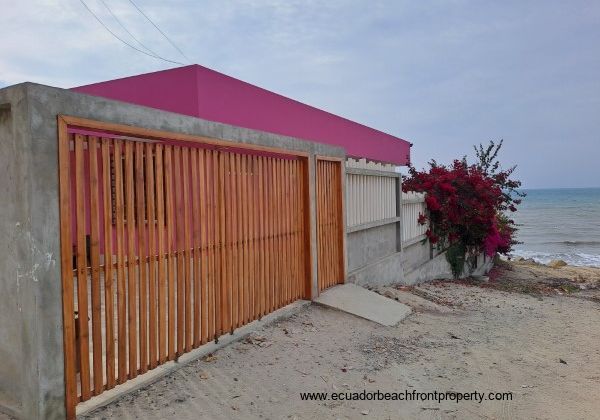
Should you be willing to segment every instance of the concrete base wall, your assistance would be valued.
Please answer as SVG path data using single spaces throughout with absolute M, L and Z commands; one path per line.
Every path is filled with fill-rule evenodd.
M 449 279 L 453 278 L 452 271 L 450 265 L 446 259 L 446 253 L 440 253 L 431 260 L 412 270 L 405 272 L 403 277 L 402 284 L 411 285 L 438 279 Z M 493 259 L 480 254 L 477 259 L 477 266 L 473 268 L 466 267 L 462 273 L 461 278 L 472 276 L 479 276 L 487 274 L 493 266 Z
M 372 286 L 382 286 L 401 282 L 402 276 L 402 252 L 398 252 L 378 260 L 374 261 L 367 265 L 349 273 L 347 278 L 347 282 L 367 287 Z
M 414 285 L 422 282 L 440 279 L 448 279 L 453 277 L 450 265 L 447 261 L 445 253 L 431 248 L 428 241 L 418 240 L 403 247 L 401 251 L 396 252 L 397 240 L 395 223 L 376 227 L 350 233 L 347 235 L 348 261 L 349 272 L 347 282 L 367 287 L 373 287 L 394 284 Z M 493 260 L 480 255 L 477 262 L 477 267 L 473 269 L 466 268 L 461 277 L 486 274 L 493 265 Z
M 391 255 L 397 253 L 396 238 L 396 227 L 394 223 L 380 226 L 354 232 L 347 234 L 348 271 L 352 272 L 357 270 Z

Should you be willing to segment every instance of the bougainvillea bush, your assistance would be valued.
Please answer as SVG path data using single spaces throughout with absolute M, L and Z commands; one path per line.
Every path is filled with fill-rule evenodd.
M 507 254 L 516 242 L 515 238 L 516 226 L 509 214 L 515 211 L 520 199 L 524 194 L 518 191 L 521 183 L 510 178 L 516 167 L 506 170 L 502 170 L 496 158 L 502 144 L 501 140 L 497 145 L 492 141 L 486 149 L 481 145 L 475 148 L 478 163 L 468 164 L 466 158 L 455 160 L 451 165 L 443 165 L 431 160 L 428 169 L 419 171 L 413 167 L 409 167 L 409 175 L 403 183 L 403 191 L 426 192 L 425 201 L 428 213 L 419 215 L 418 223 L 423 224 L 430 223 L 426 235 L 430 242 L 441 249 L 447 249 L 446 255 L 455 277 L 461 276 L 465 263 L 469 263 L 481 252 L 493 257 L 496 253 Z

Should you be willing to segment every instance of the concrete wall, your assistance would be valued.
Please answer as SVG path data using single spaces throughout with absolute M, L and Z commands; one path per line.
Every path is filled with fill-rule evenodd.
M 0 160 L 3 173 L 2 200 L 0 207 L 0 231 L 4 240 L 0 242 L 0 394 L 0 409 L 22 419 L 60 419 L 65 417 L 62 329 L 62 292 L 60 272 L 60 251 L 58 194 L 57 115 L 61 114 L 141 127 L 230 140 L 238 142 L 302 151 L 310 153 L 309 175 L 313 181 L 315 170 L 314 155 L 344 157 L 343 149 L 288 137 L 265 133 L 86 95 L 67 90 L 26 83 L 0 90 Z M 316 212 L 314 182 L 310 182 L 310 206 L 314 221 Z M 313 222 L 311 250 L 312 259 L 316 262 L 316 227 Z M 313 294 L 316 289 L 316 264 L 313 264 Z
M 348 266 L 348 271 L 352 272 L 391 255 L 397 253 L 397 246 L 396 237 L 397 233 L 395 224 L 388 224 L 367 229 L 353 232 L 347 234 Z
M 430 260 L 423 264 L 409 271 L 404 272 L 402 284 L 411 285 L 438 279 L 449 279 L 453 277 L 450 265 L 446 259 L 445 253 L 439 253 Z M 479 276 L 487 274 L 493 266 L 493 259 L 480 254 L 477 259 L 477 266 L 472 269 L 466 266 L 460 278 L 472 276 Z
M 409 272 L 429 262 L 432 258 L 432 252 L 430 244 L 424 236 L 420 239 L 415 240 L 408 244 L 404 244 L 402 251 L 403 251 L 402 259 L 403 263 L 403 273 Z
M 396 246 L 396 241 L 389 235 L 379 233 L 394 230 L 394 224 L 390 224 L 357 232 L 347 233 L 349 262 L 348 260 L 349 272 L 347 281 L 366 287 L 374 287 L 395 284 L 411 285 L 437 279 L 447 279 L 453 277 L 451 269 L 444 252 L 432 250 L 428 241 L 417 241 L 403 247 L 401 251 L 385 254 L 384 250 L 388 250 Z M 493 260 L 479 255 L 477 269 L 471 270 L 465 268 L 462 277 L 485 274 L 492 268 Z
M 23 318 L 20 310 L 23 287 L 30 288 L 29 282 L 22 285 L 18 262 L 22 251 L 23 236 L 20 229 L 26 218 L 22 218 L 22 204 L 17 201 L 19 180 L 23 175 L 22 153 L 18 151 L 17 146 L 27 135 L 27 125 L 24 120 L 26 113 L 25 95 L 23 89 L 15 89 L 0 95 L 0 164 L 3 174 L 3 180 L 0 184 L 0 192 L 4 205 L 0 206 L 0 234 L 3 239 L 0 243 L 0 265 L 2 269 L 0 277 L 0 406 L 9 414 L 21 414 L 22 410 L 23 381 L 20 372 L 24 367 L 23 354 L 24 344 Z
M 412 284 L 442 278 L 452 278 L 452 273 L 444 253 L 432 248 L 424 235 L 406 238 L 402 237 L 408 232 L 419 234 L 424 229 L 414 229 L 418 215 L 422 211 L 420 207 L 423 197 L 414 197 L 410 194 L 401 193 L 395 193 L 396 205 L 396 219 L 388 214 L 387 219 L 363 224 L 363 225 L 347 227 L 348 276 L 346 281 L 363 286 L 372 287 L 394 284 Z M 484 262 L 480 255 L 477 271 L 466 270 L 462 275 L 483 274 L 491 268 L 491 261 Z M 374 168 L 361 170 L 362 175 L 375 177 L 383 176 L 381 171 Z M 420 206 L 405 213 L 404 198 L 408 200 L 406 204 Z M 346 208 L 362 204 L 348 202 Z M 397 187 L 399 191 L 401 179 L 397 178 Z M 357 198 L 348 196 L 348 200 Z M 411 229 L 405 229 L 407 223 Z M 357 170 L 351 167 L 350 171 Z

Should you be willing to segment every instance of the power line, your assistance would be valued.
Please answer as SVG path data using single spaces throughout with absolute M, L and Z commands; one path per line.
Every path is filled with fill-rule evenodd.
M 147 51 L 156 56 L 158 56 L 158 54 L 149 48 L 145 45 L 132 34 L 125 26 L 112 10 L 104 0 L 100 0 L 101 2 L 104 6 L 109 12 L 122 29 L 135 41 L 143 48 Z
M 80 1 L 88 11 L 111 35 L 120 41 L 124 44 L 133 49 L 148 56 L 168 62 L 175 64 L 184 65 L 186 64 L 176 61 L 167 59 L 157 55 L 149 53 L 138 48 L 132 45 L 117 35 L 93 12 L 83 0 Z
M 172 46 L 190 63 L 192 63 L 192 62 L 183 52 L 165 33 L 146 15 L 137 5 L 133 0 L 128 0 L 154 27 L 155 27 Z

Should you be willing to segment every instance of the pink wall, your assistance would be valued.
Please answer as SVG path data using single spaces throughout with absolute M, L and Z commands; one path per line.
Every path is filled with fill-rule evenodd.
M 410 143 L 401 139 L 244 82 L 198 65 L 184 67 L 120 79 L 74 88 L 75 91 L 155 108 L 233 125 L 344 147 L 348 155 L 354 157 L 364 157 L 372 160 L 406 166 L 410 160 Z

